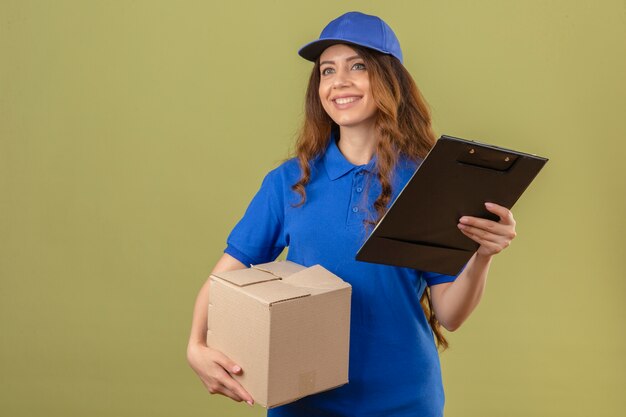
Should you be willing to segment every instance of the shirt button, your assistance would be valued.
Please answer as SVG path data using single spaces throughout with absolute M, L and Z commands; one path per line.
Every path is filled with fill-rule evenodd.
M 356 190 L 358 192 L 362 192 L 362 188 L 361 187 L 357 187 Z
M 358 207 L 353 207 L 352 210 L 354 213 L 358 212 L 359 208 L 358 210 Z

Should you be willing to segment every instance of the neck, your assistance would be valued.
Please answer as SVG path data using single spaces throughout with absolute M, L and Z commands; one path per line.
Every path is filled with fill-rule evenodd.
M 372 126 L 344 127 L 340 126 L 340 138 L 338 144 L 339 149 L 347 160 L 354 165 L 364 165 L 370 162 L 375 152 L 378 140 L 375 130 Z

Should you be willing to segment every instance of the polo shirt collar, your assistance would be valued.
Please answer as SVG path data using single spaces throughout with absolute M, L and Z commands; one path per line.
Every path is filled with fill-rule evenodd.
M 354 170 L 363 170 L 371 173 L 375 172 L 376 162 L 376 156 L 375 154 L 368 163 L 364 165 L 355 165 L 348 161 L 338 148 L 336 137 L 334 131 L 331 135 L 328 146 L 324 155 L 323 159 L 326 170 L 330 180 L 333 181 L 341 177 Z

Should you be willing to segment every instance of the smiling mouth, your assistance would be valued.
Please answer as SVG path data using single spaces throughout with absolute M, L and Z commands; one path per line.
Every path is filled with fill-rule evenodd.
M 354 102 L 361 99 L 359 98 L 361 97 L 346 97 L 342 98 L 338 98 L 331 100 L 338 104 L 343 105 L 341 104 L 346 104 Z

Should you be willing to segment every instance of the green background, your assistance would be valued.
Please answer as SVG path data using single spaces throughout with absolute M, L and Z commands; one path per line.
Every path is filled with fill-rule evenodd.
M 515 207 L 519 238 L 494 263 L 484 301 L 464 327 L 449 336 L 452 348 L 442 355 L 448 416 L 619 416 L 626 407 L 625 260 L 626 20 L 626 1 L 338 1 L 293 2 L 113 1 L 0 1 L 0 416 L 261 416 L 265 411 L 208 395 L 186 362 L 185 351 L 195 295 L 223 250 L 225 238 L 255 192 L 264 174 L 288 156 L 302 116 L 304 88 L 311 66 L 295 54 L 299 46 L 315 38 L 327 21 L 353 8 L 384 17 L 402 41 L 407 66 L 432 107 L 437 132 L 480 140 L 549 157 L 551 161 Z

